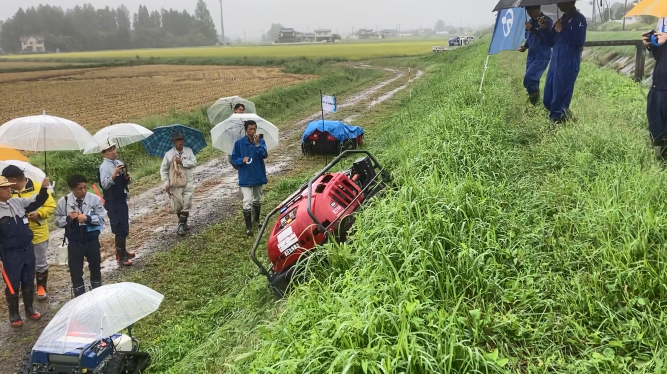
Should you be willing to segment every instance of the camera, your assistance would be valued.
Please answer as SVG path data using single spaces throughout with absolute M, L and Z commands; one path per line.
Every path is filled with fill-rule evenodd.
M 264 138 L 264 134 L 259 134 L 259 139 L 263 139 Z

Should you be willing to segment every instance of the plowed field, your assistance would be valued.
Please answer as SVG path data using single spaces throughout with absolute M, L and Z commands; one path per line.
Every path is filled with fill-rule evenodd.
M 209 105 L 219 98 L 234 95 L 248 97 L 276 87 L 291 85 L 315 78 L 311 76 L 288 74 L 282 72 L 277 68 L 198 66 L 146 65 L 147 66 L 82 69 L 0 74 L 0 120 L 4 122 L 17 117 L 39 114 L 44 110 L 49 114 L 74 120 L 93 132 L 112 123 L 126 122 L 148 116 L 168 113 L 172 108 L 181 111 L 192 110 L 203 105 Z

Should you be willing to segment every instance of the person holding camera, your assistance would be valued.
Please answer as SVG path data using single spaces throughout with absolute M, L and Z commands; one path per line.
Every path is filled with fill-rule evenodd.
M 81 175 L 73 175 L 68 178 L 67 183 L 70 190 L 69 194 L 60 198 L 56 206 L 55 221 L 57 227 L 65 228 L 65 236 L 68 242 L 67 250 L 68 256 L 68 264 L 72 286 L 72 291 L 74 298 L 86 292 L 83 276 L 84 257 L 87 261 L 89 268 L 91 290 L 102 286 L 101 269 L 101 258 L 99 237 L 102 229 L 103 223 L 107 213 L 99 197 L 87 192 L 87 179 Z
M 31 320 L 40 320 L 42 315 L 33 308 L 36 259 L 33 244 L 33 233 L 29 227 L 29 219 L 25 212 L 33 212 L 42 206 L 47 200 L 49 196 L 48 189 L 49 181 L 46 177 L 42 182 L 39 194 L 26 198 L 12 197 L 12 189 L 17 187 L 5 177 L 0 175 L 0 265 L 6 285 L 5 293 L 11 326 L 16 328 L 24 326 L 19 311 L 19 287 L 21 291 L 26 317 Z
M 571 117 L 571 113 L 569 109 L 574 90 L 575 83 L 580 69 L 581 56 L 586 37 L 587 24 L 586 19 L 575 7 L 575 1 L 559 2 L 557 7 L 565 14 L 550 27 L 544 18 L 538 21 L 541 27 L 541 34 L 544 38 L 547 45 L 553 48 L 551 61 L 547 75 L 543 100 L 543 104 L 550 112 L 549 116 L 552 124 L 563 123 Z
M 263 136 L 257 133 L 257 126 L 256 122 L 252 120 L 244 121 L 244 127 L 246 135 L 235 142 L 232 154 L 232 162 L 238 169 L 238 183 L 241 189 L 243 196 L 243 214 L 246 226 L 246 236 L 252 236 L 252 222 L 259 225 L 260 221 L 262 186 L 268 183 L 264 161 L 268 156 L 267 148 Z
M 125 164 L 117 159 L 117 150 L 116 143 L 109 139 L 101 143 L 99 147 L 104 158 L 104 160 L 99 169 L 99 182 L 103 190 L 104 206 L 108 213 L 112 233 L 115 237 L 116 261 L 123 266 L 131 266 L 133 262 L 129 259 L 135 257 L 135 253 L 127 251 L 126 242 L 129 235 L 129 209 L 127 204 L 128 196 L 128 186 L 132 180 Z
M 523 84 L 527 91 L 532 105 L 536 105 L 539 101 L 540 95 L 539 88 L 541 79 L 548 65 L 551 58 L 551 48 L 546 42 L 545 38 L 540 35 L 541 26 L 539 22 L 546 24 L 549 29 L 553 26 L 553 21 L 541 12 L 541 7 L 539 6 L 527 6 L 526 10 L 530 19 L 525 23 L 526 33 L 526 42 L 519 48 L 519 52 L 523 52 L 528 51 L 525 74 Z
M 177 231 L 179 235 L 185 235 L 185 231 L 189 230 L 187 223 L 189 216 L 189 210 L 191 209 L 194 190 L 193 179 L 193 170 L 196 165 L 196 157 L 191 148 L 184 146 L 185 141 L 184 136 L 180 133 L 171 134 L 174 147 L 165 153 L 160 170 L 161 178 L 164 183 L 163 189 L 169 194 L 171 205 L 171 212 L 177 215 L 179 224 Z
M 643 34 L 643 42 L 650 54 L 656 61 L 652 77 L 652 85 L 647 97 L 647 115 L 649 132 L 654 148 L 655 153 L 657 157 L 663 157 L 664 150 L 667 145 L 667 49 L 664 45 L 667 40 L 667 33 L 652 31 Z
M 36 286 L 37 300 L 42 301 L 48 299 L 47 290 L 49 264 L 47 260 L 47 256 L 49 243 L 49 229 L 46 220 L 54 214 L 56 205 L 55 201 L 50 194 L 42 206 L 34 210 L 26 210 L 29 223 L 29 227 L 34 236 L 32 241 L 36 259 Z M 14 184 L 12 191 L 12 197 L 25 198 L 29 198 L 38 194 L 41 190 L 42 185 L 26 177 L 23 170 L 14 165 L 10 165 L 3 169 L 2 174 L 9 182 Z

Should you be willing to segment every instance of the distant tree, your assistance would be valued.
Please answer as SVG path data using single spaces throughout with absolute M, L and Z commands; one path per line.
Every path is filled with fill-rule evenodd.
M 434 29 L 436 32 L 441 31 L 445 31 L 446 26 L 445 22 L 441 19 L 436 22 Z
M 271 26 L 267 33 L 266 32 L 265 36 L 266 37 L 262 40 L 272 42 L 277 38 L 278 38 L 280 30 L 284 27 L 279 23 L 275 24 L 271 24 Z
M 207 8 L 206 3 L 202 0 L 198 0 L 196 7 L 194 16 L 196 20 L 199 24 L 199 34 L 203 35 L 207 39 L 213 41 L 217 41 L 217 34 L 214 22 L 208 9 Z M 199 37 L 198 40 L 202 40 Z

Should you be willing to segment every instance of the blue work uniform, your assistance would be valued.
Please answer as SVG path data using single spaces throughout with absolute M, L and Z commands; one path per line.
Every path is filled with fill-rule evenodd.
M 551 56 L 551 46 L 546 42 L 546 38 L 540 33 L 541 26 L 536 19 L 530 19 L 531 29 L 526 31 L 526 41 L 523 46 L 528 50 L 528 54 L 526 64 L 526 72 L 524 78 L 523 84 L 529 94 L 535 94 L 539 92 L 539 87 L 541 78 L 548 66 Z M 543 15 L 547 23 L 547 29 L 551 29 L 553 25 L 553 20 Z
M 127 238 L 129 235 L 129 211 L 127 203 L 129 181 L 125 178 L 125 174 L 121 172 L 112 180 L 111 176 L 117 165 L 123 165 L 122 161 L 116 160 L 105 159 L 99 170 L 100 184 L 103 190 L 104 206 L 107 212 L 112 233 L 118 238 Z
M 0 258 L 8 280 L 16 294 L 20 288 L 25 291 L 34 288 L 35 268 L 36 259 L 32 242 L 33 233 L 29 226 L 29 221 L 26 215 L 26 209 L 33 211 L 42 206 L 49 196 L 46 187 L 42 187 L 39 194 L 29 198 L 12 198 L 5 203 L 0 203 L 3 217 L 0 217 Z M 9 287 L 6 287 L 6 295 L 10 294 Z
M 656 61 L 652 77 L 652 84 L 647 99 L 647 115 L 649 132 L 654 146 L 667 146 L 667 46 L 655 46 L 651 44 L 647 48 L 651 55 Z
M 580 68 L 582 50 L 586 39 L 587 24 L 586 19 L 578 10 L 572 10 L 560 19 L 562 26 L 561 32 L 556 32 L 553 28 L 541 30 L 541 34 L 545 39 L 546 43 L 553 47 L 551 62 L 547 75 L 543 103 L 550 112 L 550 119 L 555 120 L 564 119 L 568 112 L 573 94 L 575 84 Z
M 268 158 L 268 153 L 264 139 L 259 139 L 259 145 L 250 142 L 249 137 L 245 136 L 235 142 L 232 154 L 232 163 L 238 167 L 238 182 L 240 187 L 250 187 L 260 185 L 268 184 L 264 159 Z M 247 164 L 242 161 L 246 156 L 252 161 Z

